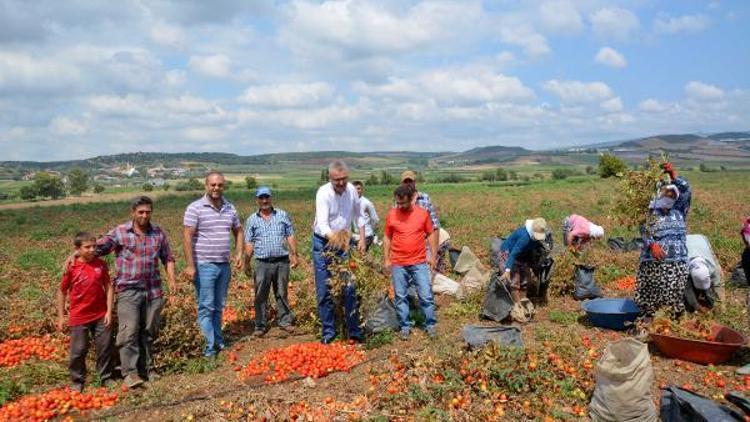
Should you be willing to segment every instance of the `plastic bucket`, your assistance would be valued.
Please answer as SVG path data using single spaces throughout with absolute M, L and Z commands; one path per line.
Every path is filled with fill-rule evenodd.
M 701 364 L 715 364 L 724 362 L 730 359 L 735 352 L 741 347 L 746 344 L 746 338 L 740 333 L 730 328 L 717 324 L 712 327 L 710 340 L 699 340 L 689 339 L 667 335 L 652 333 L 651 337 L 658 350 L 667 357 L 674 358 Z
M 600 298 L 586 301 L 582 304 L 582 308 L 587 314 L 588 319 L 594 326 L 616 330 L 625 330 L 630 323 L 634 322 L 641 310 L 632 299 L 624 298 Z

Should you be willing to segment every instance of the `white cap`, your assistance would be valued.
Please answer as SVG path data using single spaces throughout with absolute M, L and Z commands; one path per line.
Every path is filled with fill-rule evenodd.
M 595 238 L 600 238 L 604 236 L 604 228 L 600 226 L 592 223 L 590 224 L 589 233 L 590 237 Z
M 701 290 L 706 290 L 711 287 L 710 272 L 708 266 L 705 261 L 702 257 L 696 257 L 691 260 L 689 266 L 690 274 L 694 287 Z

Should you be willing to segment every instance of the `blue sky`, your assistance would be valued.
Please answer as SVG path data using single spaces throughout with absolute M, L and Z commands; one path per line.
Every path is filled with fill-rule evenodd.
M 273 152 L 329 150 L 459 150 L 488 145 L 515 145 L 541 149 L 667 133 L 750 130 L 750 3 L 743 1 L 556 0 L 440 1 L 211 1 L 22 1 L 0 0 L 0 160 L 61 160 L 132 151 L 222 151 L 245 155 Z

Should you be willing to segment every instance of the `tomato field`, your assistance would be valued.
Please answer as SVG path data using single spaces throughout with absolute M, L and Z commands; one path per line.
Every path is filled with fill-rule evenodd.
M 465 324 L 477 323 L 483 296 L 480 292 L 461 299 L 437 296 L 438 338 L 431 340 L 419 330 L 406 342 L 389 332 L 374 335 L 362 346 L 340 342 L 331 347 L 319 346 L 311 256 L 311 235 L 315 190 L 275 191 L 274 205 L 287 211 L 294 221 L 302 261 L 290 276 L 290 301 L 299 323 L 294 335 L 273 328 L 263 339 L 252 338 L 252 283 L 244 273 L 233 273 L 225 319 L 229 349 L 215 361 L 203 361 L 192 285 L 182 279 L 164 311 L 164 328 L 157 343 L 156 365 L 162 375 L 145 389 L 126 391 L 89 388 L 81 396 L 63 388 L 68 384 L 66 335 L 55 332 L 54 292 L 59 284 L 62 262 L 72 249 L 72 238 L 80 229 L 102 234 L 128 219 L 127 203 L 99 203 L 0 211 L 0 340 L 0 420 L 95 417 L 132 420 L 248 420 L 285 418 L 297 420 L 357 420 L 378 418 L 384 420 L 586 420 L 594 382 L 594 365 L 608 343 L 627 334 L 592 327 L 570 294 L 571 262 L 564 252 L 558 256 L 548 304 L 539 308 L 534 320 L 521 326 L 524 349 L 489 347 L 473 351 L 465 349 L 460 331 Z M 560 244 L 562 218 L 575 212 L 603 226 L 607 236 L 637 237 L 637 230 L 620 226 L 612 212 L 616 198 L 616 180 L 593 177 L 575 177 L 516 186 L 489 183 L 431 184 L 418 187 L 429 193 L 454 246 L 468 246 L 489 267 L 489 237 L 506 235 L 529 218 L 543 216 L 553 228 L 556 246 Z M 750 212 L 746 187 L 750 172 L 685 173 L 695 190 L 688 231 L 708 236 L 727 278 L 743 250 L 739 232 L 742 217 Z M 678 384 L 719 400 L 725 391 L 750 389 L 750 379 L 735 375 L 734 369 L 750 360 L 744 349 L 725 365 L 703 366 L 666 358 L 650 348 L 655 377 L 653 399 L 658 402 L 660 385 Z M 602 240 L 589 250 L 587 259 L 596 266 L 595 279 L 607 297 L 632 297 L 639 252 L 612 252 Z M 180 271 L 186 265 L 182 259 L 181 227 L 184 208 L 195 196 L 162 196 L 155 201 L 152 221 L 166 229 Z M 710 317 L 747 335 L 746 290 L 727 287 L 727 302 Z M 371 260 L 360 259 L 348 268 L 368 279 L 363 308 L 387 291 L 387 280 L 367 265 Z M 244 218 L 255 209 L 254 199 L 246 189 L 226 192 Z M 376 187 L 366 192 L 383 218 L 391 201 L 388 187 Z M 381 251 L 375 246 L 371 259 L 379 263 Z M 91 360 L 89 385 L 97 386 Z

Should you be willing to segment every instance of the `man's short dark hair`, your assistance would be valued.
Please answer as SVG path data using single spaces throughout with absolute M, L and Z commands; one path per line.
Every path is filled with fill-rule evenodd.
M 414 187 L 410 184 L 400 184 L 394 191 L 394 196 L 398 198 L 407 198 L 412 199 L 415 193 Z
M 134 211 L 140 206 L 145 205 L 147 205 L 153 209 L 153 202 L 151 198 L 147 196 L 138 196 L 133 199 L 133 200 L 131 204 L 131 210 Z
M 88 232 L 83 231 L 76 233 L 74 240 L 74 245 L 76 248 L 80 248 L 85 242 L 96 242 L 96 237 L 92 234 Z
M 357 186 L 364 187 L 364 185 L 362 181 L 357 180 L 353 182 L 352 181 L 352 185 Z

